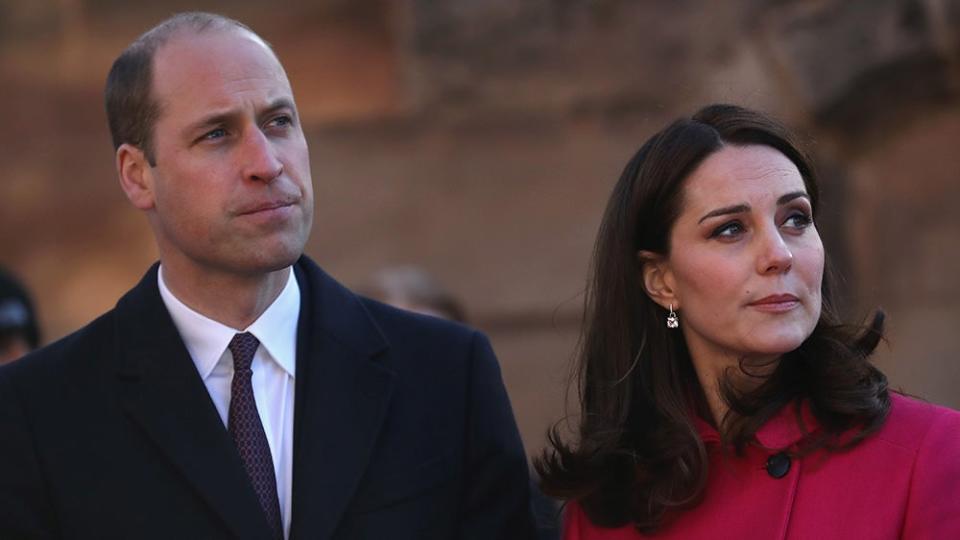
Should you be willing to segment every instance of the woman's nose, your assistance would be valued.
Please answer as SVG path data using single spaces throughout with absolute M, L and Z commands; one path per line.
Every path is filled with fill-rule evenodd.
M 793 255 L 790 249 L 778 231 L 768 233 L 763 240 L 757 260 L 757 271 L 762 274 L 787 272 L 792 267 L 793 259 Z

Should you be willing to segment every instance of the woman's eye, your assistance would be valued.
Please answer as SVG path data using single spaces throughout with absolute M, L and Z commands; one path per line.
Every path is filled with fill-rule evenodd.
M 722 225 L 713 230 L 711 234 L 711 238 L 732 238 L 742 234 L 745 230 L 742 224 L 736 221 L 729 222 Z
M 801 212 L 797 212 L 790 215 L 785 221 L 784 225 L 790 227 L 797 229 L 803 229 L 812 224 L 813 220 L 808 214 Z

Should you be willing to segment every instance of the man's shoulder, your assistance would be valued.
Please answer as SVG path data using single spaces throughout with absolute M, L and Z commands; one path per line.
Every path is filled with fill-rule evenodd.
M 298 273 L 298 281 L 302 276 L 301 293 L 314 304 L 308 309 L 315 312 L 314 324 L 318 324 L 320 330 L 356 346 L 359 341 L 383 338 L 393 350 L 415 346 L 422 349 L 425 344 L 432 348 L 464 348 L 476 340 L 485 341 L 479 332 L 465 325 L 448 320 L 403 310 L 358 294 L 341 284 L 308 257 L 303 255 L 294 267 Z
M 104 357 L 107 350 L 112 350 L 115 321 L 115 310 L 110 310 L 81 328 L 55 341 L 28 354 L 19 360 L 0 369 L 0 378 L 10 377 L 15 378 L 43 378 L 47 384 L 58 377 L 65 376 L 75 369 L 89 368 L 91 363 Z
M 369 298 L 358 295 L 359 300 L 367 312 L 383 333 L 391 345 L 406 343 L 431 343 L 435 346 L 461 349 L 470 346 L 477 339 L 485 339 L 479 331 L 467 325 L 441 318 L 400 309 Z

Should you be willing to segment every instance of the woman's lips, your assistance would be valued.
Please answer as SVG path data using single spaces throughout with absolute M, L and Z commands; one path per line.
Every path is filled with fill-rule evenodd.
M 753 308 L 766 313 L 781 313 L 789 311 L 799 306 L 800 302 L 796 296 L 789 294 L 777 294 L 765 297 L 750 303 L 748 305 Z

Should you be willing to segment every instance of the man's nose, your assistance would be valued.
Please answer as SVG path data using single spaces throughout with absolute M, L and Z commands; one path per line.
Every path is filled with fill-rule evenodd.
M 269 183 L 279 177 L 283 171 L 283 164 L 276 155 L 276 149 L 265 134 L 258 129 L 253 129 L 247 136 L 241 150 L 241 158 L 245 167 L 244 176 L 247 180 Z
M 761 243 L 757 260 L 757 271 L 762 274 L 787 272 L 792 267 L 793 259 L 793 255 L 791 250 L 778 229 L 774 228 L 761 236 L 760 241 Z

